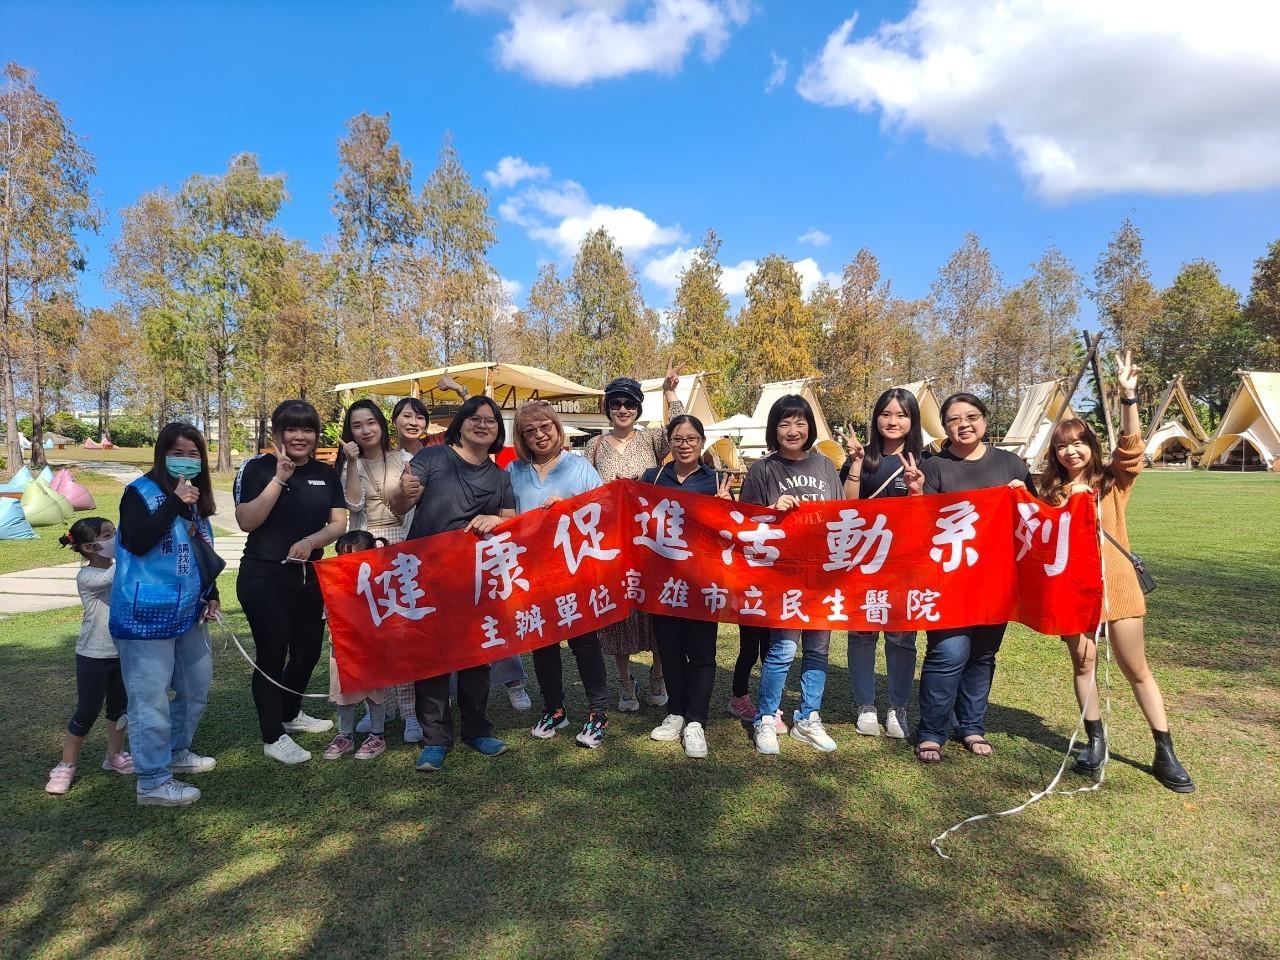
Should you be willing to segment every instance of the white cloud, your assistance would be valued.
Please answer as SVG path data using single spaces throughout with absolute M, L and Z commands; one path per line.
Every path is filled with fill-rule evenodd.
M 831 237 L 823 231 L 812 227 L 811 229 L 797 238 L 798 243 L 807 244 L 817 247 L 824 247 L 829 245 L 831 241 Z
M 704 60 L 713 61 L 723 52 L 732 30 L 748 21 L 751 11 L 749 0 L 647 0 L 639 17 L 629 15 L 633 0 L 455 0 L 455 7 L 471 11 L 498 11 L 508 18 L 508 27 L 497 36 L 497 59 L 504 68 L 524 73 L 540 82 L 565 86 L 579 86 L 595 81 L 646 72 L 676 74 L 695 45 L 700 46 Z
M 646 263 L 641 272 L 644 278 L 669 292 L 675 291 L 679 284 L 680 274 L 688 267 L 698 249 L 678 247 L 667 255 L 655 258 Z
M 500 283 L 508 299 L 514 302 L 525 287 L 521 281 L 504 277 L 500 277 Z
M 788 72 L 788 61 L 784 58 L 779 57 L 775 52 L 771 51 L 770 55 L 772 63 L 772 69 L 764 88 L 766 93 L 770 93 L 776 88 L 785 82 Z
M 549 167 L 531 165 L 521 157 L 505 156 L 499 160 L 495 170 L 485 171 L 483 175 L 493 189 L 508 189 L 526 180 L 546 180 L 550 175 Z
M 1197 0 L 1083 0 L 1049 3 L 1038 0 L 920 0 L 903 20 L 882 25 L 871 36 L 853 39 L 856 15 L 830 34 L 819 57 L 807 65 L 796 88 L 813 103 L 882 112 L 885 127 L 922 131 L 930 143 L 981 154 L 1006 145 L 1024 178 L 1049 199 L 1127 191 L 1202 193 L 1280 185 L 1280 44 L 1280 5 L 1244 0 L 1220 0 L 1210 8 Z
M 819 283 L 824 281 L 834 287 L 839 287 L 842 276 L 838 273 L 824 273 L 813 258 L 805 258 L 793 263 L 794 268 L 801 278 L 802 292 L 805 297 L 810 296 Z
M 641 270 L 642 277 L 672 294 L 679 286 L 679 275 L 691 261 L 697 250 L 678 247 L 668 254 L 651 259 Z M 745 294 L 748 280 L 758 267 L 758 260 L 744 259 L 733 265 L 722 265 L 720 286 L 725 295 L 740 300 Z M 805 258 L 792 264 L 800 278 L 803 296 L 809 296 L 822 280 L 838 287 L 841 279 L 839 273 L 824 273 L 813 258 Z
M 573 181 L 565 181 L 559 185 L 547 187 L 530 187 L 499 205 L 499 215 L 505 220 L 525 228 L 530 237 L 550 246 L 563 256 L 572 258 L 577 252 L 583 239 L 589 232 L 603 227 L 626 254 L 634 256 L 656 247 L 665 246 L 686 239 L 679 225 L 667 226 L 660 225 L 641 211 L 628 207 L 618 207 L 593 202 L 581 185 Z

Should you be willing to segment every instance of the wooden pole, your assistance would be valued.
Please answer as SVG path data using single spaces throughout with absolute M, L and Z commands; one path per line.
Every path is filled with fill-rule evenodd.
M 1108 450 L 1114 450 L 1116 443 L 1115 428 L 1113 424 L 1111 407 L 1107 388 L 1101 372 L 1101 365 L 1099 361 L 1097 347 L 1101 339 L 1101 333 L 1099 333 L 1092 342 L 1089 359 L 1103 413 L 1108 439 Z M 1086 335 L 1086 345 L 1089 342 Z

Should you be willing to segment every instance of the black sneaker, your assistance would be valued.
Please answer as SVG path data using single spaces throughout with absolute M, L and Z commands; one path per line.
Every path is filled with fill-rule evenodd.
M 549 739 L 555 736 L 557 731 L 568 726 L 569 722 L 564 709 L 560 708 L 553 712 L 544 712 L 531 730 L 532 737 L 543 739 Z
M 604 739 L 608 724 L 607 714 L 592 712 L 584 724 L 580 733 L 576 735 L 576 742 L 583 747 L 594 749 L 601 745 Z

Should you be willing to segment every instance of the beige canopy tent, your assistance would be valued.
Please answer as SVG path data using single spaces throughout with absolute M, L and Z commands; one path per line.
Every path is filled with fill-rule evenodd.
M 1205 448 L 1200 461 L 1202 467 L 1262 468 L 1274 471 L 1280 464 L 1280 372 L 1236 371 L 1241 381 L 1216 432 Z
M 677 398 L 681 401 L 687 413 L 697 417 L 703 423 L 704 428 L 717 420 L 717 415 L 711 406 L 705 381 L 707 374 L 702 372 L 680 376 L 676 389 Z M 664 428 L 669 414 L 664 405 L 663 388 L 664 378 L 653 378 L 641 381 L 644 398 L 640 422 L 650 428 Z
M 927 380 L 922 380 L 910 383 L 896 385 L 896 388 L 910 392 L 916 399 L 919 405 L 923 447 L 934 450 L 940 449 L 946 434 L 941 420 L 941 407 L 939 399 Z M 874 423 L 869 427 L 874 430 Z
M 551 401 L 599 398 L 603 392 L 587 387 L 545 370 L 516 364 L 489 362 L 476 362 L 439 368 L 375 380 L 339 384 L 334 389 L 342 395 L 344 405 L 352 402 L 358 394 L 402 397 L 409 396 L 421 398 L 430 408 L 440 404 L 457 404 L 457 395 L 440 387 L 439 380 L 447 375 L 474 395 L 486 394 L 492 397 L 502 409 L 513 409 L 523 400 L 538 399 Z
M 814 412 L 817 428 L 816 442 L 832 439 L 832 434 L 813 386 L 820 376 L 764 384 L 759 401 L 751 418 L 754 424 L 750 429 L 744 430 L 739 445 L 740 452 L 747 458 L 760 458 L 768 454 L 765 436 L 769 410 L 776 401 L 785 395 L 798 394 L 808 401 Z
M 1152 463 L 1165 462 L 1184 462 L 1191 456 L 1201 451 L 1208 442 L 1209 438 L 1198 418 L 1184 385 L 1181 375 L 1176 375 L 1168 384 L 1150 424 L 1145 440 L 1145 454 Z M 1175 414 L 1166 419 L 1168 413 Z
M 1003 440 L 995 444 L 1001 449 L 1007 450 L 1022 458 L 1033 472 L 1037 471 L 1048 450 L 1050 436 L 1056 423 L 1076 416 L 1060 381 L 1054 380 L 1032 385 L 1026 391 L 1013 422 Z

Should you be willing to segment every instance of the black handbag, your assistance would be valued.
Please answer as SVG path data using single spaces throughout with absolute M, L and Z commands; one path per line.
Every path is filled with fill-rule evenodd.
M 193 556 L 199 573 L 201 585 L 201 597 L 207 600 L 215 585 L 218 577 L 226 568 L 226 561 L 216 553 L 210 541 L 205 538 L 197 523 L 192 522 L 188 524 L 189 541 L 192 545 Z
M 1157 586 L 1156 580 L 1147 569 L 1141 556 L 1127 550 L 1108 533 L 1103 529 L 1103 534 L 1132 563 L 1143 593 L 1149 595 Z

